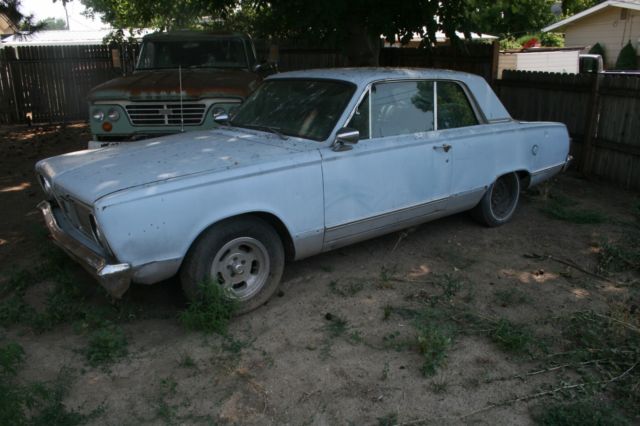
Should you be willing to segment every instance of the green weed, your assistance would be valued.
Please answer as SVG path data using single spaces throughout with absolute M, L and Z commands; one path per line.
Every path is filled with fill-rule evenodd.
M 86 359 L 91 366 L 105 365 L 114 362 L 127 355 L 127 348 L 128 342 L 121 327 L 107 321 L 105 321 L 103 325 L 90 332 L 88 339 L 88 345 L 84 352 Z
M 181 358 L 178 363 L 179 366 L 183 368 L 196 368 L 197 365 L 194 359 L 188 354 L 183 354 Z
M 530 300 L 526 293 L 519 289 L 515 288 L 508 288 L 510 289 L 496 290 L 494 293 L 494 298 L 499 305 L 504 307 L 509 306 L 513 306 L 525 304 L 529 302 Z
M 544 426 L 623 426 L 632 424 L 627 419 L 611 407 L 597 401 L 589 400 L 567 403 L 558 403 L 540 406 L 533 417 L 537 424 Z
M 550 199 L 546 203 L 542 210 L 546 214 L 553 218 L 564 221 L 579 224 L 600 224 L 608 221 L 608 217 L 600 212 L 577 207 L 575 202 L 566 197 L 556 195 L 552 195 Z
M 632 234 L 626 236 L 622 241 L 617 244 L 607 242 L 602 245 L 598 254 L 598 269 L 605 272 L 617 272 L 631 270 L 640 271 L 640 234 Z
M 506 319 L 499 319 L 493 326 L 491 330 L 488 334 L 490 338 L 498 347 L 507 352 L 519 354 L 530 354 L 534 343 L 534 336 L 526 326 L 514 324 Z
M 378 426 L 394 426 L 398 424 L 398 417 L 396 413 L 389 413 L 385 415 L 377 418 L 378 424 Z
M 432 376 L 440 366 L 442 366 L 446 359 L 448 350 L 452 343 L 452 339 L 451 335 L 441 328 L 433 325 L 425 325 L 418 329 L 417 341 L 418 349 L 423 357 L 423 364 L 420 370 L 424 376 Z
M 216 282 L 209 282 L 201 285 L 201 290 L 199 299 L 191 303 L 186 310 L 182 311 L 179 315 L 180 321 L 187 329 L 201 331 L 207 333 L 216 333 L 224 335 L 227 333 L 228 326 L 237 308 L 238 304 L 237 300 L 229 296 L 223 287 Z
M 353 296 L 360 292 L 365 286 L 363 282 L 358 279 L 349 279 L 346 283 L 340 284 L 338 280 L 332 281 L 329 284 L 329 288 L 332 293 L 339 296 L 344 297 L 348 297 Z
M 24 357 L 24 351 L 21 346 L 15 343 L 8 343 L 0 347 L 0 400 L 0 425 L 25 425 L 46 426 L 51 425 L 70 426 L 79 425 L 100 414 L 102 410 L 98 409 L 88 414 L 83 414 L 68 410 L 62 402 L 68 391 L 69 377 L 70 372 L 63 370 L 56 380 L 50 383 L 35 382 L 24 385 L 18 383 L 15 379 Z

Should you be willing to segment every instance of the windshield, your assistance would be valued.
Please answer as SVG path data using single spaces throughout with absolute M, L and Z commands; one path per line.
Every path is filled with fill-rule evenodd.
M 215 39 L 211 40 L 179 40 L 145 41 L 142 47 L 137 70 L 153 69 L 177 68 L 180 66 L 184 68 L 248 68 L 247 59 L 243 41 L 239 39 Z
M 232 126 L 260 129 L 273 129 L 286 135 L 322 141 L 328 138 L 354 92 L 355 86 L 350 83 L 324 80 L 278 79 L 265 82 L 241 105 L 231 122 Z

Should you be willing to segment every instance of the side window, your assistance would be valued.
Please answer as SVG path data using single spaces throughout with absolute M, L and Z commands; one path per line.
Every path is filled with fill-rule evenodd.
M 437 82 L 437 89 L 438 117 L 437 116 L 438 129 L 449 129 L 477 125 L 478 121 L 471 105 L 463 89 L 459 84 L 452 82 Z
M 358 130 L 360 133 L 360 140 L 369 139 L 369 94 L 366 94 L 356 109 L 356 111 L 347 125 L 349 127 Z
M 434 83 L 430 81 L 406 81 L 404 82 L 393 82 L 376 84 L 372 88 L 371 102 L 372 138 L 410 134 L 434 130 Z

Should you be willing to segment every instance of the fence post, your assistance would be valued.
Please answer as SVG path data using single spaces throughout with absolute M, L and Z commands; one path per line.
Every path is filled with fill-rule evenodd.
M 492 44 L 493 49 L 492 50 L 491 74 L 491 79 L 490 84 L 494 84 L 497 80 L 498 76 L 499 54 L 500 50 L 500 44 L 498 40 L 495 40 Z
M 602 75 L 598 73 L 594 78 L 587 113 L 584 132 L 584 138 L 582 150 L 580 169 L 584 175 L 589 175 L 591 171 L 594 141 L 598 128 L 598 122 L 599 116 L 598 112 L 599 108 L 599 91 Z

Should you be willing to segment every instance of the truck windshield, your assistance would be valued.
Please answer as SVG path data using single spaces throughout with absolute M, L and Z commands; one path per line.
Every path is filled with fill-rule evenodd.
M 289 79 L 277 79 L 263 83 L 240 107 L 231 121 L 231 126 L 259 129 L 268 129 L 286 135 L 321 141 L 326 141 L 355 91 L 355 86 L 346 82 L 323 80 Z
M 212 40 L 179 40 L 145 41 L 142 47 L 137 69 L 142 70 L 152 69 L 183 68 L 249 68 L 243 40 L 239 39 L 214 39 Z

